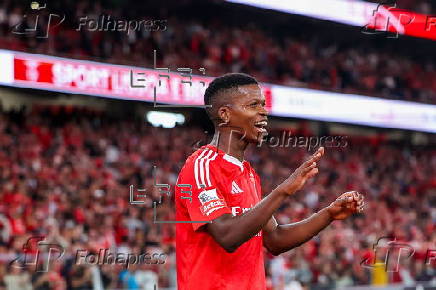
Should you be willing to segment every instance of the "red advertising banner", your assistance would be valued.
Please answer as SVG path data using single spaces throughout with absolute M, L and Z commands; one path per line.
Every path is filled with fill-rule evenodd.
M 204 92 L 211 78 L 182 73 L 178 73 L 123 66 L 76 60 L 58 58 L 45 56 L 16 53 L 13 60 L 14 72 L 13 78 L 16 84 L 29 87 L 73 93 L 105 96 L 115 98 L 154 102 L 154 89 L 156 88 L 156 102 L 161 103 L 202 105 Z
M 13 62 L 13 79 L 15 84 L 26 87 L 45 89 L 71 93 L 104 96 L 114 98 L 144 101 L 184 106 L 200 106 L 204 104 L 204 92 L 212 78 L 198 75 L 191 75 L 185 72 L 171 72 L 161 69 L 147 69 L 85 61 L 60 58 L 47 56 L 18 53 L 14 53 Z M 271 85 L 263 85 L 264 93 L 267 99 L 267 106 L 271 108 Z M 184 71 L 189 70 L 185 67 Z
M 184 72 L 170 72 L 160 69 L 149 69 L 77 60 L 3 50 L 0 50 L 0 62 L 2 69 L 0 76 L 0 84 L 2 85 L 98 96 L 120 99 L 154 102 L 161 106 L 182 106 L 186 107 L 203 106 L 204 92 L 212 78 L 203 76 L 187 74 L 188 68 L 183 68 Z M 271 115 L 324 121 L 339 122 L 389 128 L 398 128 L 436 133 L 436 106 L 396 100 L 386 100 L 368 96 L 345 94 L 301 88 L 296 88 L 263 83 L 262 86 L 266 101 L 267 108 Z
M 377 9 L 374 11 L 373 16 L 370 22 L 366 27 L 368 29 L 372 29 L 376 30 L 380 33 L 385 32 L 390 32 L 397 35 L 400 34 L 436 40 L 436 15 L 425 15 L 402 9 L 397 9 L 399 8 L 379 5 Z

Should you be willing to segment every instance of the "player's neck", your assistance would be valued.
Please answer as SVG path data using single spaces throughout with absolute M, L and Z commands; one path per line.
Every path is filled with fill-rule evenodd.
M 210 144 L 225 152 L 227 154 L 236 158 L 240 161 L 244 161 L 244 156 L 245 150 L 249 144 L 245 140 L 241 140 L 240 136 L 238 136 L 229 132 L 223 131 L 225 132 L 220 132 L 216 130 L 212 140 Z

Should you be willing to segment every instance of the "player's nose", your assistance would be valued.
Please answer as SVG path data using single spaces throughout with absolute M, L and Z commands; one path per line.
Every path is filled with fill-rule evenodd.
M 262 107 L 259 112 L 260 115 L 264 117 L 268 116 L 268 110 L 264 107 Z

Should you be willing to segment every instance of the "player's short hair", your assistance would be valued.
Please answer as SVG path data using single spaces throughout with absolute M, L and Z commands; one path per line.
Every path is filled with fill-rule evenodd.
M 209 85 L 205 92 L 204 97 L 204 105 L 211 105 L 211 107 L 206 107 L 206 111 L 210 119 L 213 121 L 217 118 L 217 112 L 218 108 L 226 102 L 230 101 L 232 100 L 225 100 L 224 92 L 244 85 L 258 84 L 258 81 L 253 77 L 247 74 L 241 73 L 229 73 L 216 78 L 209 84 Z

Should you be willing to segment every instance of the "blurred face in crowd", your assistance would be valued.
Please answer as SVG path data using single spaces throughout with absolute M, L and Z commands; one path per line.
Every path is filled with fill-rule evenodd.
M 265 107 L 265 97 L 262 92 L 260 86 L 255 84 L 240 86 L 233 91 L 232 92 L 231 103 L 223 106 L 219 109 L 219 114 L 223 122 L 217 126 L 222 127 L 227 127 L 234 132 L 230 133 L 249 143 L 257 143 L 261 141 L 263 136 L 267 134 L 266 125 L 267 127 L 267 116 L 268 112 Z

